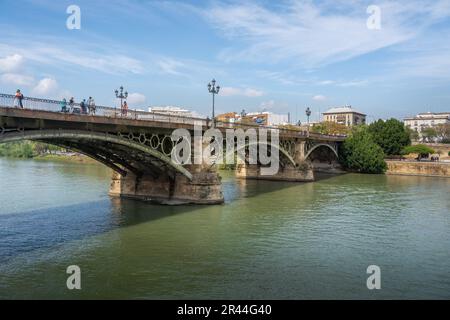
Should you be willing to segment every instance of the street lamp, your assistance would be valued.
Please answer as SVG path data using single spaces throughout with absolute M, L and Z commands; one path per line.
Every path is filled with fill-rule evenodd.
M 306 112 L 307 120 L 309 126 L 310 117 L 312 113 L 309 107 L 307 107 Z
M 307 107 L 306 112 L 308 126 L 307 124 L 307 134 L 309 137 L 310 125 L 310 117 L 312 113 L 309 107 Z
M 219 94 L 220 88 L 220 86 L 216 86 L 216 81 L 214 78 L 208 85 L 208 90 L 212 95 L 213 100 L 212 105 L 212 113 L 213 127 L 215 123 L 215 95 L 218 94 Z
M 119 89 L 120 89 L 120 93 L 119 90 L 115 90 L 115 94 L 117 99 L 120 99 L 121 105 L 120 103 L 121 109 L 122 111 L 123 107 L 123 100 L 128 98 L 128 93 L 127 91 L 123 92 L 124 89 L 122 85 Z

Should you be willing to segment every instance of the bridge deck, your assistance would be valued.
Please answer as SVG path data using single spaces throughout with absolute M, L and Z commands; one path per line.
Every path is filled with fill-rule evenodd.
M 14 107 L 14 96 L 10 95 L 0 94 L 0 128 L 6 129 L 9 122 L 13 121 L 15 125 L 22 123 L 29 129 L 46 129 L 50 128 L 54 129 L 70 127 L 82 127 L 89 130 L 96 128 L 101 127 L 103 131 L 120 131 L 127 127 L 135 127 L 137 130 L 144 129 L 156 128 L 162 131 L 169 131 L 180 128 L 194 130 L 194 125 L 198 125 L 202 126 L 204 130 L 211 126 L 212 122 L 208 119 L 185 117 L 134 110 L 128 110 L 126 114 L 122 114 L 119 109 L 108 107 L 96 106 L 96 115 L 88 114 L 69 113 L 61 112 L 60 101 L 31 98 L 26 97 L 23 101 L 24 109 L 20 108 Z M 346 136 L 336 136 L 324 135 L 289 129 L 254 125 L 216 122 L 216 128 L 224 131 L 227 129 L 236 129 L 240 128 L 246 130 L 250 128 L 259 128 L 274 129 L 278 130 L 281 137 L 304 139 L 310 139 L 328 141 L 343 141 Z M 80 104 L 74 104 L 75 107 Z

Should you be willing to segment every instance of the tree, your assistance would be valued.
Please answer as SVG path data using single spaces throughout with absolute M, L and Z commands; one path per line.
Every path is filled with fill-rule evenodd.
M 381 120 L 381 119 L 373 123 L 369 127 L 369 132 L 372 134 L 374 142 L 378 144 L 383 150 L 386 155 L 399 155 L 404 147 L 411 144 L 410 133 L 404 125 L 403 123 L 396 119 L 393 118 L 386 121 Z
M 441 143 L 450 143 L 450 123 L 445 123 L 447 124 L 440 124 L 436 127 L 435 131 L 436 130 L 437 137 Z
M 406 155 L 411 154 L 418 154 L 420 158 L 426 158 L 431 154 L 435 153 L 435 150 L 425 145 L 419 144 L 417 145 L 409 146 L 405 147 L 402 151 L 402 154 Z
M 384 160 L 385 155 L 382 148 L 374 142 L 372 135 L 371 135 L 367 126 L 362 126 L 358 127 L 354 127 L 348 138 L 344 142 L 340 150 L 340 160 L 344 167 L 351 171 L 374 174 L 378 173 L 382 173 L 386 170 L 387 166 Z
M 417 141 L 421 138 L 420 137 L 419 133 L 415 130 L 412 129 L 408 127 L 406 127 L 406 129 L 409 135 L 411 141 Z
M 435 139 L 438 135 L 437 130 L 432 127 L 426 127 L 426 128 L 422 130 L 421 134 L 422 134 L 423 139 L 424 143 L 426 141 L 431 141 L 435 140 Z
M 345 135 L 349 133 L 349 128 L 342 124 L 337 123 L 328 121 L 327 121 L 319 123 L 313 126 L 311 130 L 312 132 L 317 133 L 331 135 L 336 135 L 340 134 L 341 135 Z

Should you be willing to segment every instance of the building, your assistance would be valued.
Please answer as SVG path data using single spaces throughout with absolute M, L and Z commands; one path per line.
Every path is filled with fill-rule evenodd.
M 235 112 L 230 112 L 222 114 L 216 116 L 215 118 L 217 122 L 232 123 L 234 123 L 240 121 L 241 117 L 240 114 L 239 114 Z
M 275 126 L 289 124 L 289 115 L 273 114 L 275 113 L 267 112 L 255 112 L 253 113 L 249 113 L 245 115 L 241 118 L 241 121 L 245 123 L 253 123 L 259 125 L 271 126 Z
M 190 111 L 179 107 L 171 106 L 158 106 L 156 107 L 151 107 L 147 110 L 150 112 L 174 116 L 189 117 L 194 117 L 194 114 Z
M 439 125 L 446 124 L 450 124 L 450 112 L 436 113 L 426 112 L 428 113 L 421 113 L 413 117 L 408 117 L 404 119 L 405 126 L 406 126 L 419 133 L 420 138 L 422 136 L 421 134 L 424 129 L 430 127 L 435 127 Z
M 344 107 L 340 107 L 332 108 L 327 111 L 323 113 L 323 120 L 325 121 L 338 123 L 346 126 L 350 126 L 364 124 L 366 123 L 366 114 L 364 114 L 355 110 L 350 106 L 346 106 Z

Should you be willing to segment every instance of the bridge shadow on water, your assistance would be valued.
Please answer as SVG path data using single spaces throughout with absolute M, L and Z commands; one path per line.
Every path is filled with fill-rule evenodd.
M 102 234 L 118 228 L 124 228 L 173 216 L 193 212 L 202 212 L 206 214 L 219 214 L 224 211 L 224 206 L 243 199 L 256 197 L 263 194 L 297 187 L 302 182 L 285 182 L 254 180 L 244 180 L 235 178 L 234 173 L 224 172 L 223 177 L 223 188 L 225 199 L 225 204 L 208 206 L 200 205 L 190 205 L 168 206 L 127 199 L 113 198 L 107 198 L 97 201 L 57 207 L 0 215 L 0 264 L 4 263 L 18 255 L 25 254 L 37 250 L 47 249 L 75 241 Z M 316 179 L 323 180 L 337 176 L 329 174 L 319 174 Z

